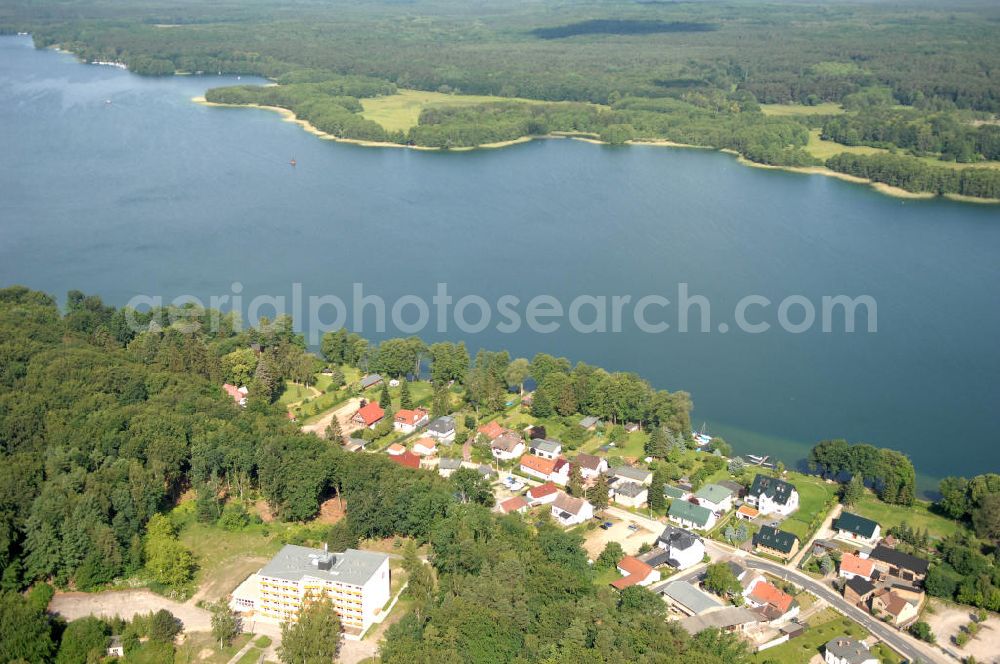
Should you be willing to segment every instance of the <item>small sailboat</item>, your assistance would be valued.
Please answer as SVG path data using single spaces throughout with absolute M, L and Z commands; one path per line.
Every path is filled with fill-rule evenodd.
M 692 437 L 698 446 L 704 446 L 710 443 L 713 437 L 705 433 L 706 423 L 703 423 L 699 431 L 692 431 Z
M 106 99 L 105 102 L 106 105 L 110 105 L 112 104 L 112 100 L 110 99 Z
M 292 158 L 289 163 L 292 167 L 296 167 L 297 163 L 295 159 L 293 158 Z

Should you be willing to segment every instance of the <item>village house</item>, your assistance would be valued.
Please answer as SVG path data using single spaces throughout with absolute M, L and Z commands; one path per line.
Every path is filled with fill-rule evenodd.
M 569 462 L 562 458 L 548 459 L 525 453 L 521 458 L 519 464 L 521 472 L 544 481 L 551 481 L 564 486 L 569 480 Z
M 736 518 L 748 521 L 751 521 L 761 514 L 756 508 L 744 504 L 737 509 L 735 514 Z
M 664 484 L 663 491 L 665 498 L 672 500 L 682 500 L 686 501 L 690 499 L 691 495 L 690 491 L 684 489 L 680 487 L 668 484 Z
M 438 453 L 436 442 L 433 438 L 423 437 L 414 442 L 412 447 L 412 451 L 419 456 L 432 456 Z
M 794 485 L 786 481 L 761 474 L 757 474 L 745 498 L 746 502 L 765 514 L 777 514 L 786 516 L 797 510 L 799 506 L 799 495 Z
M 865 559 L 850 553 L 844 553 L 841 558 L 839 576 L 848 579 L 859 577 L 867 581 L 871 580 L 874 569 L 874 561 L 870 559 Z
M 666 563 L 680 570 L 684 570 L 701 562 L 705 555 L 705 548 L 703 540 L 692 532 L 683 529 L 668 525 L 657 539 L 656 546 L 668 553 Z
M 612 586 L 619 590 L 635 585 L 642 586 L 647 586 L 655 582 L 660 580 L 660 572 L 656 570 L 652 567 L 632 556 L 626 555 L 621 559 L 617 565 L 617 569 L 623 576 L 621 578 L 611 582 Z
M 226 383 L 223 386 L 223 390 L 232 398 L 237 405 L 244 407 L 247 405 L 247 401 L 248 389 L 244 386 L 238 387 L 232 384 Z
M 528 501 L 523 496 L 514 496 L 503 501 L 498 504 L 497 509 L 501 514 L 509 514 L 514 512 L 523 513 L 527 511 L 529 507 Z
M 847 581 L 843 589 L 843 595 L 845 600 L 853 605 L 864 608 L 876 589 L 872 583 L 859 576 L 855 576 Z
M 378 385 L 383 381 L 383 377 L 376 373 L 366 375 L 360 379 L 359 384 L 360 389 L 363 391 Z
M 394 417 L 394 429 L 408 435 L 427 423 L 429 419 L 427 411 L 418 407 L 417 409 L 402 409 L 397 412 Z
M 799 607 L 794 598 L 767 581 L 760 581 L 754 585 L 751 591 L 746 598 L 748 603 L 755 608 L 763 609 L 762 614 L 770 624 L 784 623 L 798 615 Z
M 702 530 L 707 530 L 712 528 L 717 521 L 716 516 L 712 511 L 705 507 L 681 500 L 674 500 L 671 504 L 668 513 L 669 519 L 684 528 Z
M 686 616 L 701 615 L 722 608 L 722 604 L 713 597 L 691 584 L 684 581 L 672 581 L 657 589 L 670 607 Z
M 612 479 L 636 482 L 647 486 L 651 485 L 652 479 L 652 471 L 644 468 L 640 468 L 629 466 L 621 466 L 609 469 L 608 473 Z
M 904 626 L 916 619 L 919 612 L 918 603 L 907 601 L 902 595 L 891 589 L 885 588 L 872 595 L 870 604 L 872 615 L 881 619 L 886 619 L 896 627 Z
M 584 453 L 579 453 L 572 462 L 580 469 L 581 477 L 586 480 L 596 478 L 601 474 L 606 472 L 609 467 L 605 458 Z
M 377 402 L 373 401 L 363 406 L 357 411 L 352 420 L 356 424 L 369 429 L 374 429 L 383 418 L 385 414 L 383 410 Z
M 644 486 L 638 483 L 625 481 L 614 483 L 614 502 L 627 507 L 638 508 L 647 502 L 648 494 L 648 489 Z
M 120 635 L 113 635 L 111 638 L 106 650 L 107 657 L 125 657 L 124 644 Z
M 553 482 L 549 482 L 531 488 L 525 493 L 532 505 L 548 504 L 554 502 L 560 492 L 559 488 Z
M 426 435 L 435 439 L 441 443 L 450 444 L 455 440 L 456 432 L 456 422 L 453 416 L 443 416 L 435 419 L 428 424 L 425 433 Z
M 397 456 L 401 455 L 407 451 L 405 446 L 399 443 L 392 443 L 385 450 L 387 455 L 392 456 Z
M 462 467 L 462 461 L 457 458 L 443 458 L 439 460 L 438 469 L 438 474 L 446 478 L 451 476 L 454 472 Z
M 763 525 L 753 538 L 753 543 L 756 550 L 783 559 L 788 559 L 794 556 L 799 549 L 799 540 L 795 535 L 786 531 L 782 531 L 768 525 Z
M 869 555 L 869 559 L 877 570 L 884 575 L 897 578 L 913 585 L 922 584 L 926 577 L 929 565 L 927 560 L 879 544 Z
M 879 660 L 861 643 L 846 637 L 838 637 L 825 644 L 824 660 L 826 664 L 879 664 Z
M 592 518 L 594 514 L 593 506 L 586 499 L 572 497 L 560 491 L 551 506 L 551 512 L 554 519 L 561 525 L 565 527 L 577 525 L 585 522 Z
M 689 635 L 693 636 L 707 629 L 717 629 L 721 632 L 743 634 L 747 633 L 758 625 L 760 618 L 758 614 L 744 607 L 726 607 L 703 615 L 691 616 L 680 620 L 679 624 Z
M 600 423 L 600 420 L 595 416 L 586 416 L 579 421 L 579 426 L 585 430 L 590 431 L 594 431 Z
M 505 431 L 491 441 L 491 453 L 497 460 L 508 461 L 521 457 L 524 453 L 525 447 L 523 440 L 516 433 Z
M 529 445 L 529 452 L 534 455 L 546 459 L 554 459 L 558 458 L 562 450 L 562 444 L 558 441 L 543 439 L 532 439 Z
M 402 466 L 416 469 L 420 468 L 421 461 L 419 456 L 409 451 L 404 451 L 402 454 L 390 456 L 390 460 Z
M 508 430 L 500 425 L 498 421 L 494 420 L 477 428 L 477 432 L 485 437 L 487 441 L 493 441 Z
M 847 541 L 873 547 L 880 538 L 880 527 L 878 523 L 855 514 L 844 511 L 834 524 L 835 537 Z
M 369 442 L 361 438 L 351 437 L 343 444 L 344 449 L 349 452 L 357 452 L 364 451 Z
M 722 486 L 718 484 L 707 484 L 697 491 L 693 496 L 698 500 L 698 504 L 709 509 L 716 514 L 722 514 L 731 509 L 733 493 L 731 489 Z

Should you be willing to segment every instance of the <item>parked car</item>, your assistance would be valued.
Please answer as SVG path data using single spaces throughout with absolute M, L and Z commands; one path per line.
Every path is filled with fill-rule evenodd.
M 604 521 L 600 526 L 601 529 L 607 530 L 611 528 L 613 524 L 609 521 Z

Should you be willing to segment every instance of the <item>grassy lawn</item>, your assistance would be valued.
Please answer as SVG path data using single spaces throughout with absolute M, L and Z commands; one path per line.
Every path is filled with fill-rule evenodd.
M 759 664 L 769 660 L 778 664 L 804 664 L 816 655 L 822 655 L 821 648 L 834 637 L 845 635 L 859 640 L 867 636 L 867 632 L 857 624 L 838 614 L 831 609 L 825 609 L 809 621 L 810 627 L 800 636 L 792 639 L 785 643 L 754 655 L 752 661 Z
M 834 141 L 826 140 L 820 137 L 821 132 L 818 128 L 810 130 L 809 140 L 806 147 L 807 151 L 816 157 L 825 160 L 833 155 L 845 152 L 855 154 L 875 154 L 887 152 L 884 149 L 867 146 L 849 146 L 838 143 Z
M 187 664 L 192 661 L 201 664 L 226 664 L 240 649 L 246 645 L 250 638 L 251 634 L 239 634 L 231 645 L 222 649 L 218 648 L 218 643 L 210 632 L 186 632 L 183 641 L 176 649 L 174 659 L 175 664 Z M 202 658 L 202 653 L 206 651 L 212 653 Z
M 799 494 L 800 508 L 781 524 L 780 528 L 798 536 L 801 544 L 805 544 L 814 529 L 818 527 L 822 520 L 818 515 L 824 515 L 828 511 L 827 501 L 834 497 L 837 491 L 837 484 L 828 484 L 818 478 L 794 473 L 790 473 L 789 479 L 796 487 Z M 814 523 L 815 519 L 819 519 L 819 523 Z
M 322 390 L 310 387 L 290 381 L 286 381 L 285 389 L 279 398 L 277 404 L 288 407 L 288 404 L 295 403 L 307 398 L 313 398 L 322 393 Z M 327 379 L 327 385 L 329 382 L 329 377 L 323 377 Z
M 963 532 L 966 528 L 960 523 L 932 513 L 929 509 L 929 503 L 919 501 L 912 506 L 903 506 L 884 504 L 874 494 L 866 493 L 865 497 L 852 511 L 860 515 L 878 522 L 881 526 L 884 534 L 890 527 L 899 525 L 904 522 L 915 529 L 926 529 L 931 538 L 941 539 L 958 532 Z
M 828 102 L 811 106 L 800 104 L 761 104 L 760 108 L 765 115 L 776 116 L 828 115 L 835 115 L 844 113 L 843 108 L 839 104 L 832 102 Z
M 382 97 L 368 98 L 361 100 L 363 108 L 362 117 L 375 121 L 389 131 L 405 131 L 418 124 L 418 119 L 421 111 L 426 108 L 464 106 L 507 101 L 517 101 L 529 103 L 542 103 L 525 99 L 478 95 L 458 95 L 416 90 L 401 89 L 397 94 Z
M 597 571 L 594 577 L 594 584 L 598 587 L 606 587 L 612 582 L 622 577 L 616 568 L 610 568 Z

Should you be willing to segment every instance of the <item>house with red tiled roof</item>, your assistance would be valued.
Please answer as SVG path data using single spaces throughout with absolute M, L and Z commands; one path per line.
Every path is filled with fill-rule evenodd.
M 248 389 L 245 387 L 237 387 L 236 385 L 225 383 L 223 386 L 223 390 L 240 406 L 246 406 L 247 401 Z
M 798 615 L 799 607 L 794 598 L 767 581 L 762 581 L 755 584 L 747 597 L 747 601 L 753 606 L 762 609 L 764 617 L 771 623 L 783 623 Z
M 880 618 L 887 617 L 890 623 L 898 627 L 908 624 L 917 618 L 919 612 L 917 604 L 908 601 L 893 589 L 884 589 L 875 593 L 871 600 L 872 615 Z
M 401 454 L 388 457 L 395 463 L 404 466 L 416 469 L 420 467 L 420 457 L 410 451 L 406 451 Z
M 849 579 L 851 579 L 857 576 L 862 578 L 867 581 L 870 581 L 875 567 L 874 561 L 870 559 L 864 559 L 851 553 L 844 553 L 841 558 L 839 576 Z
M 736 518 L 751 521 L 759 515 L 759 510 L 748 505 L 744 504 L 739 507 L 736 512 Z
M 614 581 L 609 584 L 620 590 L 634 585 L 645 586 L 660 580 L 660 572 L 649 565 L 632 556 L 626 555 L 618 562 L 617 569 L 624 576 Z
M 399 443 L 391 443 L 386 449 L 386 453 L 390 456 L 397 456 L 401 455 L 407 451 L 405 446 Z
M 522 496 L 514 496 L 499 503 L 497 508 L 500 513 L 505 514 L 509 514 L 515 512 L 521 513 L 526 512 L 529 507 L 528 501 Z
M 412 449 L 414 453 L 420 456 L 433 456 L 438 452 L 436 442 L 433 438 L 425 437 L 414 442 Z
M 370 429 L 374 429 L 377 424 L 383 419 L 385 413 L 377 402 L 372 401 L 360 408 L 351 420 L 355 423 Z
M 480 426 L 477 431 L 485 436 L 488 441 L 492 441 L 508 431 L 495 420 L 485 425 Z
M 530 454 L 526 454 L 521 457 L 519 464 L 521 472 L 545 481 L 551 481 L 563 486 L 568 482 L 569 470 L 569 462 L 564 458 L 548 459 Z
M 551 482 L 550 482 L 533 487 L 527 491 L 526 495 L 532 505 L 546 504 L 554 502 L 560 492 L 557 486 Z
M 407 434 L 412 433 L 418 428 L 428 423 L 429 420 L 428 411 L 420 408 L 415 409 L 402 409 L 396 412 L 394 419 L 394 429 Z

